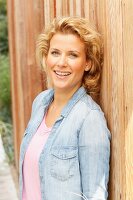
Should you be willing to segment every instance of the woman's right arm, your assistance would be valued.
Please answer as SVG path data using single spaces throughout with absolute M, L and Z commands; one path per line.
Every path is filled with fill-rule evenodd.
M 106 124 L 105 118 L 104 118 L 102 113 L 98 110 L 91 110 L 90 112 L 86 118 L 82 126 L 79 137 L 79 158 L 80 166 L 81 178 L 82 190 L 83 194 L 87 197 L 87 200 L 107 200 L 108 192 L 109 169 L 110 147 L 110 134 Z

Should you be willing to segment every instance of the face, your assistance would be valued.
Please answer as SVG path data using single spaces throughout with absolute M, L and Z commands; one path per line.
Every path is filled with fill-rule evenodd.
M 64 34 L 58 33 L 53 36 L 50 42 L 50 45 L 48 53 L 46 60 L 47 72 L 50 79 L 52 83 L 54 89 L 57 90 L 71 91 L 71 90 L 75 91 L 81 86 L 83 77 L 84 71 L 87 71 L 88 67 L 88 63 L 86 60 L 85 48 L 84 44 L 78 37 L 78 36 L 71 34 Z

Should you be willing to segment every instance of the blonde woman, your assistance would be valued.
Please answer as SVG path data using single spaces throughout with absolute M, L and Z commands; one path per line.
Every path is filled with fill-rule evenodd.
M 76 17 L 64 17 L 59 19 L 54 19 L 50 26 L 41 33 L 37 42 L 37 57 L 40 63 L 46 71 L 49 89 L 40 93 L 34 100 L 30 119 L 25 132 L 21 146 L 20 157 L 20 199 L 25 200 L 79 200 L 83 199 L 92 200 L 107 200 L 108 192 L 109 168 L 110 146 L 110 133 L 108 129 L 104 115 L 99 105 L 94 101 L 99 94 L 102 63 L 102 46 L 101 37 L 94 27 L 89 24 L 87 19 Z

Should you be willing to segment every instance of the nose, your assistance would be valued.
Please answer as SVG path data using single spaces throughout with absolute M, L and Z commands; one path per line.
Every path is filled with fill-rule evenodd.
M 67 59 L 65 55 L 61 55 L 59 58 L 58 62 L 58 66 L 65 67 L 63 66 L 67 66 Z

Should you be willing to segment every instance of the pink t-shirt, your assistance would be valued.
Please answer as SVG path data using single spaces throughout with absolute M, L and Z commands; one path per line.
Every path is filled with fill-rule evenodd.
M 23 195 L 22 200 L 41 200 L 41 193 L 40 184 L 39 171 L 39 167 L 38 162 L 39 164 L 39 158 L 42 150 L 46 142 L 51 131 L 51 128 L 48 128 L 46 125 L 45 120 L 45 116 L 44 118 L 38 129 L 36 133 L 33 137 L 29 145 L 25 155 L 23 166 L 23 184 L 24 182 L 23 191 Z

